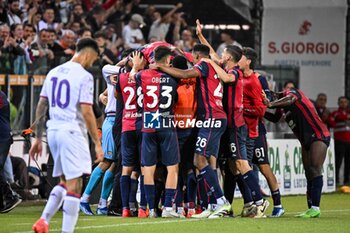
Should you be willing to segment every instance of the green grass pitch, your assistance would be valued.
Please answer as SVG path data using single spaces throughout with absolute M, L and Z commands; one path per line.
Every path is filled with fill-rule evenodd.
M 269 218 L 263 219 L 250 219 L 237 217 L 233 218 L 226 218 L 211 220 L 179 219 L 163 219 L 159 218 L 153 219 L 122 218 L 99 216 L 88 216 L 80 215 L 79 219 L 75 232 L 86 232 L 117 233 L 155 232 L 176 233 L 199 232 L 203 233 L 212 232 L 218 233 L 225 232 L 242 232 L 246 233 L 251 232 L 267 233 L 284 232 L 325 232 L 329 233 L 344 232 L 350 232 L 350 194 L 345 194 L 336 193 L 322 195 L 321 208 L 321 217 L 317 219 L 301 219 L 293 217 L 298 213 L 306 210 L 306 203 L 305 196 L 295 196 L 283 197 L 282 200 L 286 212 L 284 216 L 278 219 Z M 40 215 L 44 204 L 30 204 L 26 203 L 21 205 L 9 213 L 0 215 L 0 232 L 14 232 L 18 233 L 31 232 L 31 226 Z M 62 212 L 58 212 L 50 224 L 50 232 L 61 232 Z M 239 214 L 242 207 L 242 199 L 235 199 L 233 203 L 235 213 Z M 272 210 L 272 203 L 267 211 L 269 215 Z

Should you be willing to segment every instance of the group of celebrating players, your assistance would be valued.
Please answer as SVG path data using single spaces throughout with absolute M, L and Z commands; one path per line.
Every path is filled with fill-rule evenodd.
M 120 185 L 124 217 L 154 218 L 160 215 L 165 218 L 217 218 L 232 214 L 231 204 L 234 187 L 237 182 L 244 201 L 241 217 L 265 218 L 269 202 L 263 198 L 256 171 L 252 168 L 255 163 L 268 182 L 274 205 L 271 217 L 279 217 L 284 214 L 278 183 L 270 167 L 267 155 L 266 131 L 262 118 L 277 122 L 283 117 L 291 128 L 302 145 L 303 162 L 307 181 L 307 198 L 309 209 L 298 216 L 309 218 L 318 217 L 323 182 L 322 169 L 330 139 L 330 133 L 320 119 L 311 101 L 290 82 L 282 92 L 276 93 L 270 90 L 266 78 L 254 71 L 258 54 L 252 49 L 228 45 L 220 58 L 202 34 L 201 22 L 197 21 L 197 34 L 201 43 L 194 46 L 192 53 L 186 53 L 165 42 L 156 42 L 133 51 L 127 51 L 123 60 L 114 66 L 108 65 L 103 68 L 103 74 L 107 83 L 107 90 L 100 95 L 100 101 L 105 104 L 106 117 L 102 129 L 102 148 L 98 139 L 96 123 L 92 120 L 93 85 L 91 75 L 84 70 L 99 53 L 94 41 L 87 39 L 80 40 L 77 45 L 77 52 L 72 60 L 50 71 L 45 80 L 37 110 L 37 137 L 30 151 L 32 156 L 41 152 L 41 139 L 44 120 L 42 113 L 48 109 L 49 117 L 47 133 L 48 141 L 55 162 L 53 176 L 61 176 L 61 182 L 52 191 L 47 204 L 40 219 L 33 226 L 34 232 L 46 232 L 50 220 L 64 201 L 63 232 L 72 232 L 77 221 L 79 208 L 86 214 L 93 215 L 89 201 L 92 192 L 103 176 L 102 192 L 96 214 L 107 215 L 107 199 L 111 191 L 115 168 L 116 151 L 120 150 L 122 169 Z M 81 176 L 92 171 L 86 143 L 82 143 L 87 128 L 95 145 L 98 165 L 92 173 L 88 184 L 80 200 Z M 225 196 L 220 186 L 217 171 L 219 155 L 226 161 L 223 171 Z M 140 185 L 140 204 L 135 200 Z M 165 185 L 158 185 L 162 180 Z M 202 208 L 195 208 L 198 203 Z M 275 109 L 267 112 L 267 108 Z

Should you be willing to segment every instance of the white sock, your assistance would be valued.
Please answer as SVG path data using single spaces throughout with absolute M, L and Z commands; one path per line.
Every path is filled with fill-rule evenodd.
M 79 213 L 79 209 L 80 199 L 77 197 L 69 195 L 68 195 L 64 198 L 63 211 L 63 217 L 62 228 L 62 232 L 66 233 L 70 233 L 74 232 L 74 229 L 78 219 Z
M 220 206 L 226 204 L 227 202 L 226 198 L 223 196 L 221 197 L 217 199 L 216 198 L 217 204 L 218 205 Z
M 98 206 L 98 208 L 103 208 L 107 207 L 107 200 L 100 198 Z
M 59 209 L 61 206 L 65 196 L 67 192 L 65 187 L 64 186 L 59 184 L 54 187 L 51 192 L 48 200 L 41 217 L 42 218 L 48 223 L 49 223 L 51 219 Z
M 89 203 L 90 195 L 84 193 L 81 198 L 81 202 L 88 203 Z
M 171 207 L 165 207 L 165 209 L 168 213 L 169 212 L 173 211 L 173 208 Z
M 317 206 L 311 206 L 311 208 L 316 210 L 319 211 L 321 209 Z

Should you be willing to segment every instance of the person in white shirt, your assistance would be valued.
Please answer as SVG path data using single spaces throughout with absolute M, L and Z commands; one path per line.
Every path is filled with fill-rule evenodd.
M 100 162 L 103 157 L 102 147 L 98 137 L 97 126 L 92 107 L 93 101 L 93 76 L 84 69 L 91 67 L 93 63 L 98 57 L 99 50 L 97 44 L 94 40 L 86 38 L 80 40 L 77 44 L 77 52 L 71 60 L 53 69 L 48 73 L 41 91 L 39 102 L 36 111 L 36 138 L 33 143 L 29 153 L 32 158 L 37 157 L 42 154 L 42 140 L 43 130 L 47 112 L 49 112 L 49 119 L 47 122 L 47 140 L 54 160 L 53 177 L 60 177 L 60 183 L 53 188 L 47 203 L 40 219 L 33 225 L 32 229 L 36 232 L 48 232 L 48 225 L 51 219 L 59 209 L 63 202 L 63 213 L 62 232 L 73 232 L 78 219 L 80 196 L 82 185 L 82 175 L 91 173 L 91 160 L 88 141 L 87 132 L 88 131 L 95 145 L 96 157 L 96 162 Z
M 62 27 L 62 25 L 57 23 L 54 23 L 55 16 L 54 11 L 52 8 L 46 8 L 43 14 L 43 16 L 42 20 L 39 21 L 38 26 L 38 30 L 40 31 L 43 29 L 52 29 L 56 31 L 57 33 Z
M 125 49 L 131 48 L 134 49 L 138 48 L 143 45 L 145 44 L 145 42 L 144 37 L 140 28 L 141 25 L 145 25 L 144 21 L 142 16 L 138 14 L 133 14 L 128 24 L 123 29 L 122 34 L 124 41 L 124 45 Z
M 232 45 L 237 46 L 241 48 L 242 48 L 242 45 L 238 43 L 238 42 L 234 40 L 233 35 L 233 31 L 231 30 L 223 30 L 220 35 L 221 37 L 221 41 L 223 41 L 223 43 L 219 45 L 216 52 L 220 58 L 222 54 L 227 45 Z
M 17 15 L 20 11 L 20 5 L 19 0 L 9 0 L 8 3 L 8 15 L 7 13 L 8 22 L 10 26 L 14 24 L 21 24 L 22 22 L 21 18 Z

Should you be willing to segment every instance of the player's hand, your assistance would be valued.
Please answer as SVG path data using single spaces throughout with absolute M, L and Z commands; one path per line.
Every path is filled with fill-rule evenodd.
M 143 57 L 141 57 L 141 53 L 138 51 L 134 51 L 132 54 L 131 61 L 132 59 L 133 67 L 134 69 L 139 70 L 141 68 L 143 61 Z
M 104 154 L 102 148 L 101 143 L 97 143 L 98 144 L 95 144 L 96 160 L 95 159 L 94 163 L 98 163 L 103 161 L 103 158 Z
M 36 138 L 30 149 L 29 154 L 32 159 L 36 159 L 37 160 L 42 154 L 42 143 L 41 139 Z
M 108 101 L 108 97 L 102 93 L 99 95 L 99 100 L 103 105 L 107 105 Z
M 176 8 L 180 8 L 183 7 L 183 4 L 180 2 L 176 4 Z
M 112 85 L 116 85 L 118 82 L 118 75 L 110 75 L 109 78 L 111 82 Z
M 197 35 L 201 35 L 202 33 L 202 27 L 200 23 L 199 19 L 196 20 L 196 26 L 197 24 L 196 29 L 196 33 Z

